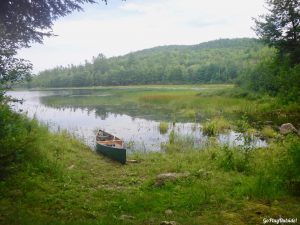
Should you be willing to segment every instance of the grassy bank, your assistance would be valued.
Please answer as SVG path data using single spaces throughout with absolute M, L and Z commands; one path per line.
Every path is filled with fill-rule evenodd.
M 64 132 L 55 134 L 48 132 L 47 128 L 40 125 L 34 120 L 30 121 L 22 116 L 12 113 L 5 107 L 1 107 L 1 139 L 0 224 L 108 224 L 158 224 L 162 221 L 175 221 L 180 224 L 262 224 L 263 218 L 294 218 L 300 215 L 299 194 L 300 141 L 297 136 L 279 137 L 266 148 L 253 150 L 243 147 L 230 148 L 232 147 L 214 145 L 201 149 L 184 148 L 179 139 L 166 147 L 166 153 L 133 154 L 130 158 L 138 160 L 138 163 L 129 163 L 123 166 L 113 162 L 93 152 L 87 147 Z M 157 174 L 170 173 L 187 173 L 186 177 L 173 181 L 167 181 L 162 184 L 157 182 Z

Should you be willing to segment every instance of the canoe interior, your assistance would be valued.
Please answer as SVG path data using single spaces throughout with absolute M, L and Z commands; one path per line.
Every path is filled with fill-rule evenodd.
M 100 130 L 98 131 L 96 138 L 96 151 L 110 158 L 123 164 L 127 163 L 126 162 L 126 149 L 122 146 L 124 146 L 124 142 L 119 138 L 104 131 Z

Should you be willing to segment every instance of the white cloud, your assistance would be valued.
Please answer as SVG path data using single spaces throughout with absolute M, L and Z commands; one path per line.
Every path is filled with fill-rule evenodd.
M 44 45 L 35 45 L 29 49 L 21 50 L 20 55 L 32 61 L 35 67 L 35 71 L 53 67 L 57 65 L 77 64 L 91 58 L 99 53 L 103 53 L 107 56 L 112 56 L 125 54 L 129 52 L 160 45 L 177 44 L 196 44 L 205 41 L 221 38 L 248 37 L 253 37 L 254 33 L 250 28 L 253 24 L 251 17 L 255 17 L 264 12 L 263 4 L 264 0 L 209 0 L 188 0 L 184 1 L 180 0 L 128 0 L 125 2 L 120 2 L 105 6 L 101 5 L 87 6 L 85 12 L 81 13 L 77 13 L 56 22 L 53 28 L 55 34 L 60 36 L 45 40 Z

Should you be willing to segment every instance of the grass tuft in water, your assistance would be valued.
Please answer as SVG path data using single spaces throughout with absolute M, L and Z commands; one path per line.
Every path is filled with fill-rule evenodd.
M 215 136 L 230 129 L 230 127 L 231 127 L 229 122 L 223 118 L 221 117 L 217 117 L 219 118 L 213 118 L 213 119 L 208 121 L 204 123 L 202 129 L 204 134 L 208 135 L 209 136 Z
M 263 138 L 269 139 L 274 138 L 278 136 L 277 132 L 270 126 L 266 126 L 261 130 L 261 134 Z
M 160 122 L 159 125 L 159 130 L 160 134 L 166 134 L 168 132 L 169 128 L 169 124 L 166 122 Z

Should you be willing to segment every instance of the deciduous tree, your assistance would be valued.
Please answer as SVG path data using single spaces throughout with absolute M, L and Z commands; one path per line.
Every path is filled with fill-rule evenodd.
M 0 3 L 0 92 L 14 83 L 29 77 L 32 67 L 32 65 L 27 60 L 16 58 L 17 50 L 23 47 L 29 47 L 31 43 L 35 42 L 42 43 L 44 37 L 48 37 L 53 35 L 51 28 L 55 20 L 70 13 L 75 10 L 82 10 L 81 5 L 85 3 L 94 3 L 94 0 L 1 0 Z M 107 0 L 101 0 L 105 2 Z

